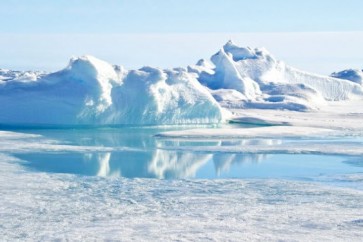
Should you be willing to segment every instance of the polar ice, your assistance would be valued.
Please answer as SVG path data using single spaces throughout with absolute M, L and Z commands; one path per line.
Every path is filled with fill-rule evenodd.
M 222 123 L 234 118 L 230 110 L 237 109 L 287 110 L 302 112 L 310 112 L 322 109 L 329 103 L 359 100 L 363 99 L 362 71 L 347 70 L 333 73 L 330 77 L 308 73 L 294 68 L 275 58 L 265 48 L 240 47 L 229 40 L 221 49 L 208 60 L 203 59 L 185 68 L 163 69 L 146 67 L 136 70 L 126 70 L 121 66 L 113 65 L 90 55 L 72 58 L 65 69 L 53 73 L 0 70 L 0 113 L 0 124 L 60 124 L 67 125 L 84 124 L 95 125 L 118 124 L 153 125 L 178 124 L 199 124 Z
M 328 76 L 314 74 L 297 69 L 276 58 L 265 48 L 244 47 L 229 40 L 208 59 L 201 59 L 188 66 L 165 69 L 146 66 L 136 70 L 130 70 L 90 55 L 73 57 L 65 68 L 56 72 L 0 70 L 0 238 L 6 241 L 28 240 L 33 241 L 63 240 L 70 241 L 117 240 L 134 241 L 241 241 L 337 241 L 360 241 L 363 235 L 363 108 L 363 71 L 358 69 L 335 70 Z

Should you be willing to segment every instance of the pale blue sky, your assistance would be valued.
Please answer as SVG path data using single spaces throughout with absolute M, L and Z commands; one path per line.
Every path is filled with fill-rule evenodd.
M 128 68 L 137 68 L 147 65 L 168 68 L 193 64 L 200 58 L 208 58 L 214 53 L 229 39 L 234 39 L 240 46 L 265 47 L 278 58 L 298 68 L 323 74 L 347 68 L 363 68 L 363 19 L 362 14 L 363 0 L 147 0 L 63 0 L 0 0 L 0 68 L 25 70 L 32 69 L 54 71 L 64 68 L 71 56 L 90 54 L 115 64 L 123 65 Z
M 0 2 L 0 32 L 5 33 L 67 33 L 71 32 L 82 33 L 124 33 L 131 32 L 135 33 L 156 32 L 267 32 L 354 31 L 363 30 L 363 19 L 362 14 L 363 0 L 127 0 L 33 0 L 5 0 Z

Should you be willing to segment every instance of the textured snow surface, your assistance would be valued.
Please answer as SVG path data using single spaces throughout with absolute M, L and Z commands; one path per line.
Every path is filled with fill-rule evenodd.
M 24 172 L 16 163 L 20 161 L 2 154 L 0 158 L 0 233 L 3 241 L 26 240 L 38 241 L 55 240 L 90 240 L 155 241 L 226 240 L 239 241 L 243 240 L 272 241 L 324 241 L 329 240 L 360 241 L 363 235 L 363 191 L 331 187 L 320 184 L 278 180 L 175 180 L 103 178 L 97 177 L 82 177 L 70 175 Z M 340 179 L 363 179 L 358 175 L 354 177 L 344 177 Z
M 342 101 L 340 102 L 329 102 L 327 106 L 318 111 L 306 112 L 299 112 L 284 110 L 273 110 L 251 109 L 236 109 L 232 110 L 234 116 L 233 121 L 239 123 L 247 123 L 267 125 L 269 124 L 276 125 L 287 125 L 309 127 L 314 127 L 328 129 L 334 129 L 338 133 L 344 133 L 351 136 L 363 136 L 363 106 L 361 101 Z

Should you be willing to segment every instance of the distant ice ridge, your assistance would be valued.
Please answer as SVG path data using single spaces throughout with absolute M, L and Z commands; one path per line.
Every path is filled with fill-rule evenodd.
M 12 80 L 21 81 L 34 81 L 38 79 L 40 77 L 46 74 L 45 72 L 39 71 L 14 71 L 0 68 L 0 81 L 8 81 Z
M 46 75 L 41 75 L 34 79 L 30 79 L 25 82 L 17 79 L 0 81 L 0 114 L 0 123 L 21 124 L 65 124 L 69 125 L 78 124 L 185 124 L 218 123 L 222 121 L 222 109 L 205 87 L 200 84 L 194 76 L 181 69 L 173 70 L 164 70 L 148 67 L 137 70 L 127 71 L 118 66 L 113 66 L 92 56 L 85 56 L 71 59 L 70 64 L 64 70 Z
M 339 72 L 335 72 L 331 74 L 331 76 L 336 78 L 345 79 L 361 85 L 363 85 L 363 70 L 347 69 L 349 70 L 344 70 Z
M 69 125 L 82 124 L 131 124 L 144 125 L 220 123 L 227 119 L 229 114 L 224 108 L 286 109 L 296 111 L 319 109 L 329 101 L 338 101 L 363 99 L 362 74 L 358 71 L 349 71 L 333 73 L 331 77 L 312 74 L 295 69 L 276 59 L 264 49 L 241 48 L 230 41 L 209 60 L 200 60 L 197 64 L 186 69 L 180 68 L 165 70 L 149 67 L 144 67 L 138 70 L 126 70 L 119 66 L 115 66 L 91 56 L 85 56 L 71 59 L 69 66 L 58 72 L 48 74 L 41 72 L 20 72 L 0 69 L 0 124 L 65 124 Z
M 331 77 L 307 73 L 296 69 L 287 65 L 284 62 L 276 60 L 266 49 L 255 49 L 238 47 L 231 41 L 225 44 L 221 50 L 211 57 L 210 61 L 206 60 L 201 60 L 195 65 L 188 68 L 189 71 L 197 74 L 200 82 L 210 88 L 213 95 L 223 106 L 230 108 L 241 108 L 286 109 L 298 111 L 302 111 L 310 109 L 317 109 L 327 101 L 339 101 L 359 98 L 363 98 L 363 88 L 355 83 Z

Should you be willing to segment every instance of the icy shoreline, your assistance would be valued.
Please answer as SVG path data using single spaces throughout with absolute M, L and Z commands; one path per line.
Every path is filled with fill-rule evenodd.
M 2 193 L 0 200 L 0 219 L 2 239 L 6 241 L 17 240 L 90 240 L 174 240 L 240 240 L 301 240 L 303 235 L 305 240 L 340 240 L 359 241 L 362 236 L 363 200 L 363 192 L 346 188 L 339 188 L 313 183 L 277 180 L 181 180 L 169 181 L 153 179 L 118 179 L 91 177 L 82 177 L 71 175 L 39 173 L 35 174 L 19 170 L 14 159 L 1 155 L 0 186 Z
M 64 70 L 54 73 L 0 71 L 0 125 L 24 125 L 46 128 L 51 126 L 70 127 L 52 132 L 45 130 L 35 132 L 52 135 L 26 134 L 33 130 L 0 131 L 0 233 L 3 240 L 160 240 L 262 240 L 330 240 L 359 241 L 363 236 L 363 191 L 355 188 L 362 185 L 363 178 L 361 173 L 363 149 L 363 92 L 360 71 L 339 72 L 330 77 L 311 74 L 295 69 L 276 59 L 264 49 L 241 48 L 230 42 L 208 60 L 201 60 L 194 66 L 169 70 L 147 67 L 136 70 L 126 70 L 90 56 L 74 58 Z M 335 163 L 328 159 L 322 170 L 330 174 L 321 174 L 315 162 L 309 164 L 305 178 L 298 170 L 291 179 L 272 179 L 268 170 L 261 179 L 192 179 L 203 166 L 209 165 L 206 170 L 224 171 L 237 164 L 246 170 L 246 163 L 261 160 L 267 154 L 294 154 L 294 159 L 301 154 L 321 154 L 315 161 L 329 154 L 349 156 L 348 160 L 339 160 Z M 201 128 L 164 132 L 157 134 L 150 132 L 135 140 L 135 129 L 116 134 L 111 128 L 105 136 L 87 130 L 83 133 L 75 127 L 106 127 L 110 125 L 156 125 L 219 124 L 227 120 L 236 123 L 250 123 L 270 127 L 247 128 Z M 121 176 L 134 175 L 136 169 L 140 169 L 141 178 L 127 179 Z M 290 171 L 304 167 L 295 166 L 289 156 Z

